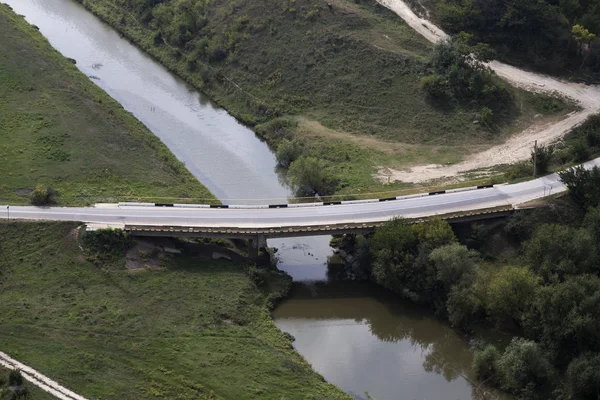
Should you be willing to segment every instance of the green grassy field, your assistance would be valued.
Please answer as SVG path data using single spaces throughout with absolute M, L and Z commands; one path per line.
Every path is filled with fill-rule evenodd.
M 324 381 L 293 349 L 290 341 L 272 322 L 266 303 L 267 293 L 287 291 L 290 278 L 277 274 L 271 276 L 269 287 L 258 290 L 241 267 L 228 262 L 203 261 L 183 255 L 169 261 L 163 270 L 129 272 L 124 269 L 124 253 L 97 267 L 87 262 L 78 246 L 73 223 L 0 223 L 0 349 L 88 398 L 100 399 L 325 399 L 348 398 L 341 391 Z
M 432 103 L 419 86 L 419 79 L 425 72 L 432 46 L 390 11 L 370 0 L 333 0 L 331 11 L 324 2 L 315 0 L 257 1 L 247 0 L 188 1 L 178 9 L 173 1 L 162 2 L 153 8 L 138 2 L 120 2 L 113 0 L 78 0 L 171 70 L 205 93 L 243 122 L 253 126 L 269 144 L 275 147 L 282 137 L 295 137 L 304 142 L 305 153 L 325 160 L 327 171 L 341 181 L 337 193 L 351 194 L 399 189 L 407 185 L 384 186 L 372 178 L 379 166 L 398 168 L 419 164 L 457 162 L 468 154 L 504 140 L 508 135 L 525 129 L 537 114 L 542 114 L 536 121 L 541 123 L 548 114 L 569 112 L 573 107 L 561 101 L 512 89 L 515 107 L 508 117 L 491 130 L 473 122 L 480 110 L 458 104 L 437 105 Z M 270 133 L 264 126 L 278 117 L 292 122 L 288 127 Z
M 60 204 L 79 204 L 134 199 L 140 196 L 214 198 L 173 155 L 163 143 L 129 113 L 93 83 L 72 64 L 55 50 L 37 30 L 11 11 L 6 5 L 0 4 L 0 66 L 0 193 L 0 202 L 27 203 L 27 193 L 38 184 L 53 186 L 60 193 Z

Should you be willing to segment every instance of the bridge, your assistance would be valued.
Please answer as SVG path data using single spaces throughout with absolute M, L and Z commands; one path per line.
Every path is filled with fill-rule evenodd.
M 397 216 L 416 221 L 432 217 L 438 217 L 454 221 L 488 218 L 506 214 L 530 201 L 563 192 L 567 190 L 555 173 L 547 176 L 522 183 L 466 188 L 381 199 L 347 201 L 328 203 L 249 205 L 206 205 L 135 203 L 99 204 L 93 207 L 52 207 L 4 206 L 0 217 L 33 220 L 76 221 L 84 222 L 92 229 L 103 227 L 121 228 L 138 236 L 183 236 L 240 238 L 250 239 L 253 251 L 264 246 L 267 238 L 335 234 L 368 231 Z M 600 158 L 584 164 L 587 169 L 600 165 Z

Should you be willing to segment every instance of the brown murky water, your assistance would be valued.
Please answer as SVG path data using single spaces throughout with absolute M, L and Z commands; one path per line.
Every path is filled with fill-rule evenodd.
M 296 338 L 295 347 L 326 379 L 358 398 L 366 398 L 368 393 L 377 400 L 407 399 L 450 400 L 476 398 L 468 380 L 471 355 L 468 344 L 445 324 L 433 317 L 429 311 L 414 306 L 373 285 L 348 282 L 328 281 L 326 261 L 331 252 L 328 237 L 269 240 L 269 245 L 279 248 L 280 268 L 291 274 L 297 282 L 288 300 L 274 311 L 276 325 Z M 275 171 L 275 159 L 271 151 L 248 129 L 121 37 L 118 33 L 71 0 L 0 0 L 10 5 L 30 22 L 37 25 L 53 46 L 66 56 L 76 59 L 78 68 L 149 127 L 191 171 L 196 177 L 226 203 L 277 203 L 289 196 L 289 189 L 281 184 Z

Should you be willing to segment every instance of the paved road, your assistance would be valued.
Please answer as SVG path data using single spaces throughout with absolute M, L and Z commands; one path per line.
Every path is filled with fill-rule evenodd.
M 67 208 L 55 207 L 47 208 L 11 206 L 9 211 L 6 206 L 1 207 L 0 217 L 7 218 L 10 210 L 10 218 L 37 220 L 81 221 L 87 223 L 104 224 L 117 227 L 127 225 L 215 227 L 248 228 L 262 228 L 300 226 L 316 227 L 335 224 L 376 222 L 388 220 L 393 217 L 418 218 L 452 213 L 473 211 L 502 206 L 516 206 L 525 202 L 561 192 L 565 190 L 557 175 L 553 174 L 539 179 L 512 185 L 499 185 L 489 188 L 432 195 L 411 196 L 388 202 L 369 201 L 344 202 L 344 204 L 324 206 L 296 205 L 275 209 L 238 206 L 226 209 L 205 208 L 151 207 L 111 204 L 99 205 L 87 208 Z M 584 164 L 587 167 L 600 166 L 600 158 Z

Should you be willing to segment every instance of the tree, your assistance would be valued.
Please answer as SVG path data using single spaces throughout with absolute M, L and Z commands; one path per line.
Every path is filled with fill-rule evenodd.
M 545 281 L 562 280 L 567 276 L 589 272 L 594 268 L 597 257 L 597 246 L 590 232 L 585 229 L 579 229 L 557 224 L 543 224 L 536 229 L 531 239 L 524 244 L 523 253 L 531 268 L 541 276 Z
M 475 351 L 472 364 L 472 370 L 478 380 L 492 384 L 496 383 L 498 374 L 496 365 L 501 356 L 500 353 L 494 345 L 486 345 L 483 349 Z
M 445 245 L 451 244 L 457 242 L 457 239 L 452 228 L 448 222 L 439 218 L 432 218 L 418 224 L 412 225 L 413 230 L 417 236 L 421 245 L 428 245 L 432 248 L 436 248 Z
M 569 195 L 572 200 L 584 210 L 590 207 L 595 207 L 600 205 L 600 168 L 596 166 L 591 169 L 586 169 L 581 166 L 575 167 L 559 173 L 560 179 L 567 187 L 569 191 Z
M 504 389 L 520 397 L 535 399 L 547 399 L 553 385 L 553 380 L 555 372 L 542 348 L 536 342 L 520 338 L 514 338 L 511 342 L 496 364 L 499 381 Z
M 292 162 L 294 162 L 301 154 L 302 150 L 299 142 L 295 140 L 291 140 L 283 139 L 277 148 L 276 157 L 277 162 L 278 166 L 285 168 L 289 168 Z
M 590 32 L 589 30 L 578 24 L 577 24 L 572 27 L 573 38 L 577 41 L 578 45 L 578 53 L 581 55 L 586 47 L 592 42 L 596 35 Z
M 567 395 L 570 399 L 577 400 L 596 400 L 600 398 L 600 354 L 587 353 L 571 361 L 567 369 L 565 386 Z
M 570 277 L 564 282 L 555 285 L 543 287 L 539 289 L 526 316 L 523 320 L 523 325 L 528 336 L 536 338 L 549 350 L 557 366 L 566 366 L 573 359 L 587 352 L 600 352 L 600 278 L 594 275 L 579 275 L 581 276 Z
M 317 193 L 321 195 L 327 195 L 332 194 L 335 190 L 337 183 L 334 179 L 326 174 L 325 165 L 323 162 L 313 157 L 300 157 L 290 165 L 289 174 L 292 186 L 297 196 L 312 196 Z
M 388 250 L 393 254 L 400 254 L 404 252 L 413 252 L 416 248 L 417 242 L 417 236 L 411 226 L 403 220 L 399 218 L 394 218 L 375 230 L 375 232 L 371 240 L 371 248 L 376 252 L 383 250 Z
M 478 258 L 478 254 L 457 243 L 436 248 L 430 255 L 430 259 L 434 264 L 437 270 L 437 279 L 447 291 L 464 279 L 474 278 L 475 266 L 475 262 Z
M 492 316 L 498 319 L 506 319 L 508 318 L 520 323 L 524 314 L 535 295 L 536 291 L 540 284 L 540 279 L 527 268 L 508 266 L 500 269 L 495 272 L 485 294 L 485 307 L 487 312 Z
M 38 184 L 35 188 L 30 195 L 30 200 L 33 205 L 40 206 L 44 206 L 54 204 L 56 203 L 56 198 L 58 197 L 58 193 L 53 188 L 44 186 L 45 185 Z

